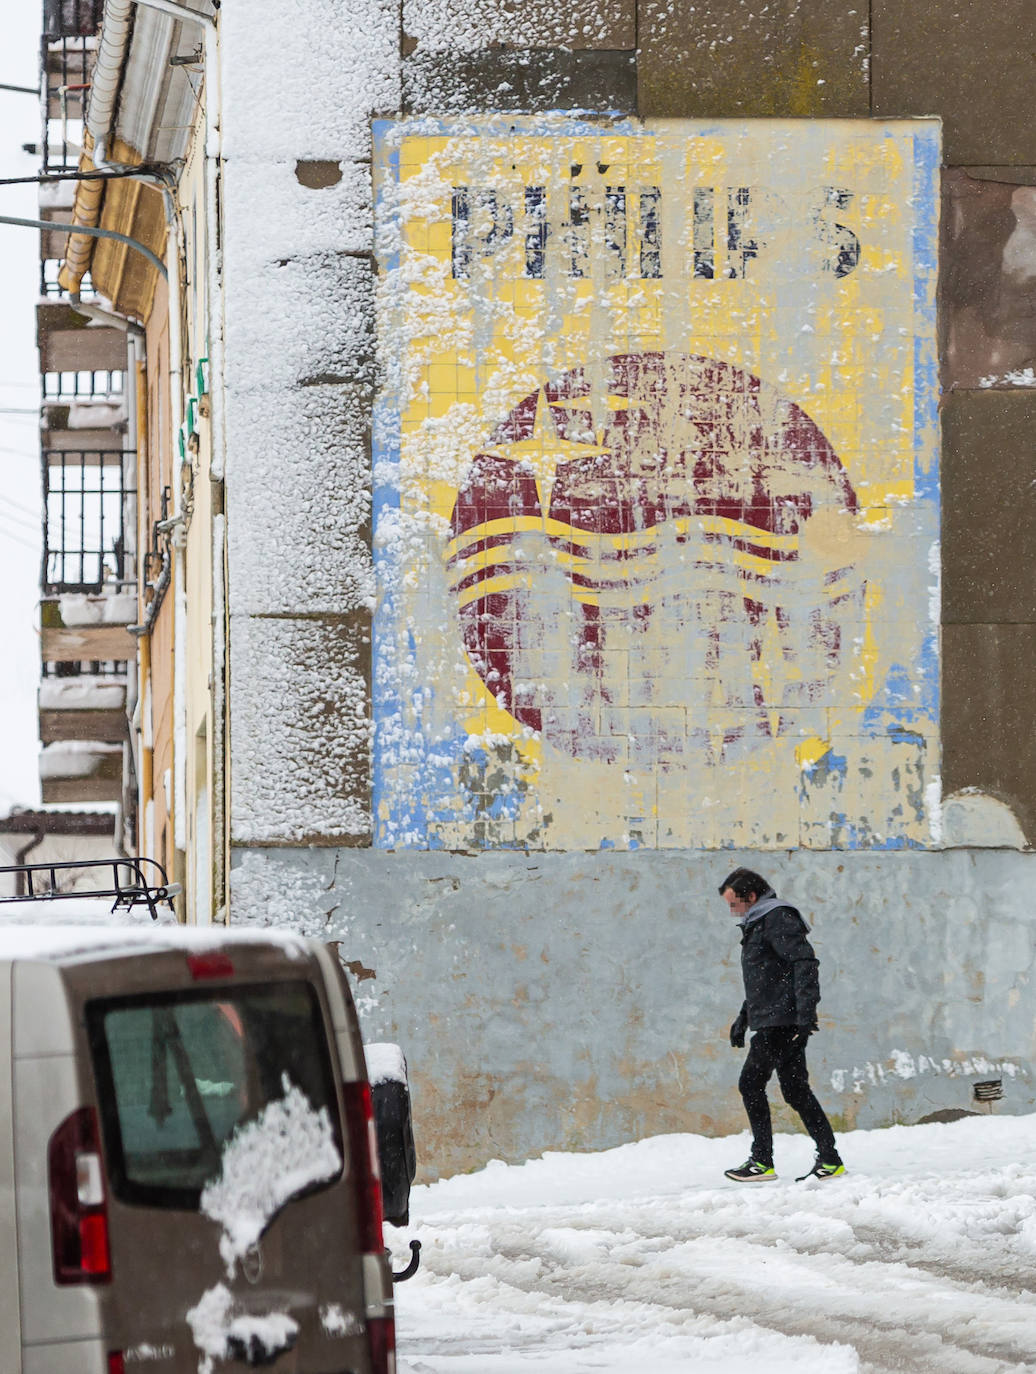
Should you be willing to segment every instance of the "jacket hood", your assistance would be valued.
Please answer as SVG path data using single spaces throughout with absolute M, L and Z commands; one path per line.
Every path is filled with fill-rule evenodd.
M 768 894 L 758 899 L 746 912 L 743 918 L 737 923 L 744 932 L 771 911 L 787 904 L 777 897 L 771 889 Z

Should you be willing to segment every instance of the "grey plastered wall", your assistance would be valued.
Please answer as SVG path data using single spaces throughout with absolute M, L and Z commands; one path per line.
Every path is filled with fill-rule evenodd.
M 753 862 L 808 914 L 821 964 L 820 1032 L 811 1045 L 812 1081 L 839 1129 L 915 1122 L 940 1109 L 974 1110 L 973 1082 L 1001 1078 L 1006 1091 L 996 1111 L 1025 1112 L 1036 1107 L 1036 1022 L 1033 1015 L 1034 924 L 1029 856 L 1005 851 L 879 854 L 745 855 L 731 853 L 396 855 L 350 850 L 239 850 L 232 878 L 235 920 L 278 924 L 287 919 L 313 936 L 340 942 L 368 1040 L 397 1039 L 409 1058 L 423 1177 L 475 1167 L 494 1157 L 517 1161 L 549 1149 L 592 1150 L 667 1131 L 734 1132 L 744 1127 L 736 1080 L 744 1056 L 729 1047 L 726 1033 L 741 1003 L 737 934 L 716 886 L 736 862 Z M 778 1127 L 794 1124 L 780 1107 Z
M 294 925 L 343 944 L 368 1036 L 399 1039 L 410 1055 L 422 1156 L 429 1174 L 554 1148 L 598 1148 L 658 1130 L 740 1130 L 737 1066 L 724 1034 L 739 1001 L 735 943 L 714 888 L 738 854 L 388 854 L 371 852 L 369 802 L 370 424 L 377 374 L 372 305 L 370 119 L 383 115 L 576 108 L 660 117 L 943 117 L 948 168 L 941 261 L 944 511 L 943 736 L 946 843 L 1010 843 L 1015 850 L 964 848 L 921 854 L 778 854 L 755 859 L 813 917 L 824 977 L 823 1029 L 811 1056 L 822 1097 L 841 1126 L 916 1120 L 940 1107 L 968 1108 L 974 1078 L 1004 1077 L 1008 1112 L 1033 1108 L 1032 857 L 1019 850 L 1036 839 L 1032 529 L 1034 331 L 1036 127 L 1029 118 L 1036 16 L 1030 0 L 842 3 L 808 0 L 760 9 L 755 0 L 581 0 L 564 8 L 538 0 L 302 1 L 224 8 L 228 532 L 230 540 L 232 920 Z M 292 119 L 271 118 L 270 100 L 284 100 Z

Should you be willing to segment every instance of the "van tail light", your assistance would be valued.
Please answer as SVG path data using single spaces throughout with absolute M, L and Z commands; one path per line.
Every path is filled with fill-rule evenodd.
M 364 1080 L 343 1084 L 351 1172 L 353 1176 L 362 1253 L 381 1255 L 384 1249 L 383 1228 L 383 1207 L 376 1133 L 370 1084 Z
M 108 1357 L 108 1374 L 125 1374 L 125 1364 L 123 1352 L 111 1352 Z
M 396 1374 L 395 1333 L 391 1294 L 391 1278 L 388 1274 L 383 1235 L 383 1205 L 376 1131 L 371 1090 L 368 1081 L 343 1083 L 343 1090 L 351 1174 L 353 1181 L 360 1246 L 363 1256 L 363 1277 L 366 1313 L 367 1336 L 372 1374 Z
M 368 1318 L 367 1324 L 372 1374 L 395 1374 L 396 1370 L 394 1321 L 392 1317 Z
M 96 1111 L 89 1106 L 72 1111 L 53 1133 L 48 1145 L 48 1181 L 55 1282 L 60 1285 L 109 1282 L 111 1275 L 107 1202 Z

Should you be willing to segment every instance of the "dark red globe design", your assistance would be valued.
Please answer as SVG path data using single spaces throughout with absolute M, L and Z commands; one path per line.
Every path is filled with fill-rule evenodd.
M 799 712 L 823 708 L 862 613 L 863 583 L 849 564 L 808 544 L 809 524 L 821 515 L 846 521 L 857 511 L 857 499 L 844 467 L 823 432 L 801 407 L 751 373 L 719 360 L 678 353 L 637 353 L 612 357 L 595 367 L 575 367 L 526 397 L 497 425 L 471 463 L 452 512 L 447 560 L 466 655 L 495 701 L 515 719 L 572 757 L 672 763 L 695 748 L 764 742 L 791 729 Z

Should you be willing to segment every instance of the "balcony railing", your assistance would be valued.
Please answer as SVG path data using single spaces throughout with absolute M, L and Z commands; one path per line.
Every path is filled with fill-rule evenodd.
M 44 595 L 78 592 L 99 592 L 106 584 L 135 585 L 137 569 L 132 549 L 131 520 L 135 485 L 128 475 L 135 470 L 135 453 L 116 450 L 43 449 L 42 472 L 45 516 L 41 584 Z
M 42 373 L 42 391 L 44 404 L 51 402 L 60 403 L 78 400 L 98 400 L 121 399 L 123 393 L 124 375 L 121 371 L 96 370 L 92 371 Z
M 42 258 L 40 264 L 40 296 L 46 298 L 64 298 L 64 290 L 57 279 L 64 259 L 58 258 Z M 83 301 L 93 300 L 96 294 L 88 271 L 81 280 L 78 293 Z
M 102 21 L 103 0 L 44 0 L 41 48 L 42 85 L 44 106 L 42 116 L 42 169 L 45 173 L 73 170 L 78 166 L 86 110 L 96 49 L 96 37 Z

